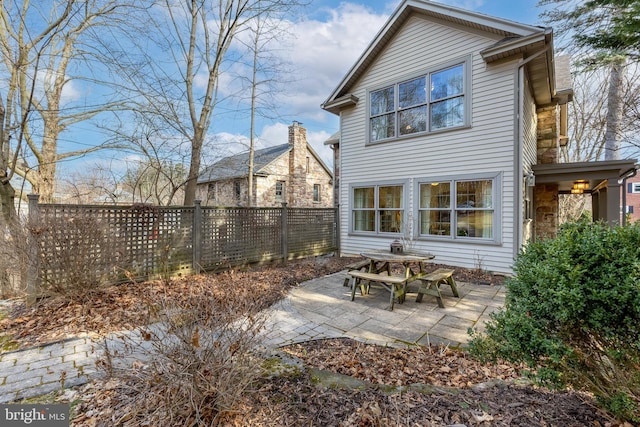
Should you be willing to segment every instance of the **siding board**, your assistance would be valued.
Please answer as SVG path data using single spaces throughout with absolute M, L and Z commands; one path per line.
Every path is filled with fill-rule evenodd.
M 515 71 L 514 62 L 488 67 L 479 55 L 480 51 L 496 42 L 495 36 L 484 36 L 475 32 L 468 32 L 419 17 L 411 17 L 403 26 L 350 91 L 360 102 L 354 107 L 341 114 L 340 178 L 341 222 L 341 249 L 343 254 L 354 255 L 370 249 L 387 249 L 397 235 L 377 236 L 348 235 L 350 221 L 349 200 L 349 186 L 358 183 L 375 183 L 390 179 L 409 178 L 406 190 L 405 213 L 417 216 L 413 202 L 415 179 L 420 178 L 467 175 L 470 171 L 500 175 L 502 186 L 495 202 L 500 211 L 501 240 L 499 244 L 482 244 L 473 242 L 432 239 L 428 240 L 416 240 L 416 248 L 430 251 L 436 254 L 435 262 L 472 268 L 481 266 L 487 270 L 509 272 L 513 262 L 513 211 L 514 143 L 516 139 L 514 122 L 516 98 L 514 92 Z M 470 83 L 471 109 L 471 128 L 422 135 L 381 143 L 365 145 L 368 130 L 367 113 L 367 92 L 435 69 L 454 60 L 465 61 L 469 57 L 473 78 Z

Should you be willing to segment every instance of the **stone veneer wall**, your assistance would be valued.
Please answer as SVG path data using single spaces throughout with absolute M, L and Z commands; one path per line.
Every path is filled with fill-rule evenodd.
M 312 198 L 313 194 L 307 194 L 307 177 L 306 160 L 308 156 L 308 152 L 306 146 L 306 129 L 301 126 L 298 122 L 295 122 L 288 128 L 289 134 L 288 138 L 289 144 L 292 148 L 289 158 L 289 168 L 290 184 L 287 189 L 287 202 L 290 206 L 294 206 L 295 202 L 305 200 Z
M 558 184 L 538 184 L 535 188 L 534 196 L 535 218 L 535 230 L 534 234 L 537 239 L 555 236 L 557 232 L 559 215 Z M 558 163 L 559 159 L 559 111 L 557 106 L 538 108 L 537 113 L 537 163 L 544 164 Z
M 283 202 L 287 202 L 289 207 L 316 208 L 333 208 L 333 189 L 331 177 L 323 166 L 307 148 L 306 129 L 296 122 L 289 128 L 289 136 L 288 143 L 292 148 L 288 156 L 282 156 L 266 167 L 267 176 L 257 176 L 254 180 L 254 192 L 256 199 L 256 207 L 280 207 Z M 204 205 L 231 206 L 246 206 L 248 180 L 244 177 L 239 179 L 223 180 L 215 182 L 215 199 L 208 199 L 207 189 L 208 185 L 200 185 L 198 194 Z M 285 193 L 283 199 L 277 199 L 275 193 L 277 181 L 283 181 L 285 185 Z M 314 184 L 320 185 L 320 202 L 313 202 L 313 194 Z M 241 191 L 240 201 L 237 200 L 235 193 L 235 182 L 239 182 Z

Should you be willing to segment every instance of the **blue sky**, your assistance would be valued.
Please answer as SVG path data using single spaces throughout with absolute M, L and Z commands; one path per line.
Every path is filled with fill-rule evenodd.
M 259 141 L 258 148 L 287 143 L 287 128 L 294 120 L 302 123 L 307 130 L 308 140 L 314 148 L 329 165 L 331 161 L 331 150 L 322 143 L 339 128 L 338 117 L 322 110 L 319 106 L 330 94 L 401 1 L 366 1 L 314 0 L 302 10 L 300 18 L 287 23 L 294 38 L 287 41 L 287 49 L 281 49 L 286 60 L 291 62 L 295 78 L 277 98 L 281 117 L 276 120 L 261 120 L 257 128 Z M 209 140 L 218 148 L 205 159 L 205 164 L 222 155 L 245 150 L 249 132 L 248 114 L 241 113 L 214 117 L 209 133 Z M 536 6 L 538 0 L 442 0 L 441 3 L 531 25 L 537 25 L 539 12 Z M 122 166 L 124 160 L 136 161 L 135 156 L 123 158 L 122 153 L 101 152 L 78 161 L 61 164 L 59 170 L 63 176 L 71 171 L 88 170 L 95 164 L 113 167 L 114 163 Z M 80 135 L 90 124 L 84 123 L 76 130 L 70 129 L 61 139 L 80 141 Z M 223 75 L 221 83 L 224 88 L 227 83 Z

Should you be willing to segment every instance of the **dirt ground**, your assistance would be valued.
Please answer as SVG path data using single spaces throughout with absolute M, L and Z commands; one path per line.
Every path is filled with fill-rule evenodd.
M 347 338 L 302 343 L 282 350 L 303 361 L 305 368 L 299 375 L 285 376 L 261 380 L 249 394 L 241 412 L 225 421 L 227 426 L 438 426 L 455 425 L 478 426 L 610 426 L 622 425 L 600 411 L 592 397 L 576 391 L 554 391 L 538 388 L 522 378 L 521 369 L 507 364 L 483 365 L 461 350 L 442 347 L 400 349 L 364 344 Z M 231 280 L 236 290 L 249 289 L 246 294 L 269 305 L 283 297 L 289 289 L 306 280 L 341 270 L 354 258 L 320 258 L 289 262 L 286 266 L 274 265 L 185 278 L 170 282 L 136 283 L 109 287 L 93 293 L 88 303 L 80 304 L 53 298 L 28 308 L 19 300 L 3 303 L 7 316 L 0 321 L 0 343 L 5 351 L 29 347 L 84 334 L 99 336 L 109 332 L 132 328 L 148 321 L 145 306 L 156 296 L 180 298 L 182 290 L 194 281 L 203 281 L 222 296 Z M 78 387 L 60 398 L 74 401 L 74 426 L 115 425 L 143 425 L 114 423 L 114 409 L 126 403 L 126 387 L 111 378 Z M 456 269 L 455 276 L 457 281 L 478 281 L 501 284 L 504 278 L 475 270 Z M 357 381 L 357 385 L 328 387 L 317 378 L 329 374 Z

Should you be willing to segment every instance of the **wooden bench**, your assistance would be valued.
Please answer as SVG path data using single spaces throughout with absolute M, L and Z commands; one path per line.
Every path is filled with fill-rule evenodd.
M 370 261 L 368 260 L 361 260 L 363 261 L 355 262 L 346 266 L 346 268 L 349 272 L 353 271 L 368 270 L 368 269 L 370 265 Z M 351 279 L 348 275 L 344 281 L 343 286 L 348 286 Z
M 351 299 L 353 302 L 355 295 L 356 287 L 360 286 L 362 295 L 367 294 L 369 289 L 369 283 L 372 282 L 380 283 L 384 288 L 390 291 L 390 310 L 393 310 L 394 302 L 397 297 L 399 303 L 403 303 L 406 294 L 407 280 L 405 277 L 385 274 L 372 273 L 357 271 L 351 271 L 347 273 L 352 276 L 353 280 L 351 292 Z M 362 282 L 366 280 L 366 284 Z
M 421 302 L 424 294 L 435 296 L 440 308 L 444 308 L 443 302 L 439 287 L 442 284 L 447 284 L 450 286 L 454 296 L 459 298 L 459 295 L 455 281 L 453 277 L 454 270 L 446 269 L 438 269 L 419 278 L 422 283 L 418 291 L 416 302 Z

